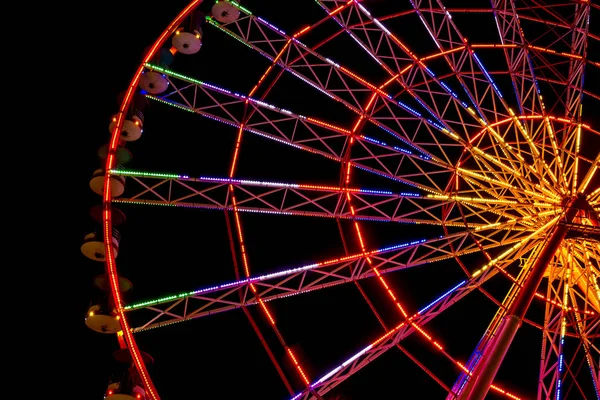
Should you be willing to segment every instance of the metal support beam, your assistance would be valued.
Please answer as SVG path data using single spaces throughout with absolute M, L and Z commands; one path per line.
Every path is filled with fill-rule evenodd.
M 568 224 L 560 224 L 556 225 L 544 248 L 532 267 L 522 287 L 510 304 L 506 315 L 498 328 L 498 332 L 486 348 L 481 359 L 460 395 L 458 400 L 480 400 L 484 399 L 509 348 L 521 324 L 527 310 L 543 277 L 547 267 L 569 230 L 568 225 L 585 205 L 585 199 L 582 195 L 570 199 L 565 209 L 563 221 Z

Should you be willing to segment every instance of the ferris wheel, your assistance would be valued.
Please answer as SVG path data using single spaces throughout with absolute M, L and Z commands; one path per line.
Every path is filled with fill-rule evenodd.
M 216 391 L 223 398 L 349 399 L 394 397 L 459 399 L 599 399 L 600 369 L 600 33 L 600 5 L 586 0 L 561 2 L 492 0 L 472 6 L 470 2 L 353 0 L 206 2 L 197 0 L 187 4 L 149 47 L 108 123 L 109 141 L 97 151 L 102 163 L 92 175 L 89 187 L 100 196 L 90 212 L 98 228 L 85 235 L 81 252 L 99 265 L 94 298 L 84 321 L 91 330 L 116 337 L 114 359 L 121 367 L 111 376 L 104 396 L 114 400 L 175 398 L 215 386 L 215 376 L 226 376 Z

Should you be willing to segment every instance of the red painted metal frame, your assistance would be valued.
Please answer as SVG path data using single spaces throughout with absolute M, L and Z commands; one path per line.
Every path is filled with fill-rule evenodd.
M 115 167 L 116 159 L 116 151 L 124 121 L 124 119 L 144 68 L 144 65 L 150 61 L 161 47 L 187 17 L 204 0 L 194 0 L 180 12 L 157 39 L 147 52 L 142 62 L 136 71 L 126 91 L 117 115 L 109 144 L 105 167 L 103 206 L 104 244 L 106 251 L 106 273 L 109 278 L 112 297 L 121 325 L 124 341 L 130 352 L 137 371 L 148 395 L 155 400 L 160 400 L 159 395 L 150 377 L 138 347 L 129 326 L 123 310 L 123 304 L 119 286 L 117 268 L 111 242 L 112 234 L 111 205 L 112 201 L 111 182 L 111 170 Z

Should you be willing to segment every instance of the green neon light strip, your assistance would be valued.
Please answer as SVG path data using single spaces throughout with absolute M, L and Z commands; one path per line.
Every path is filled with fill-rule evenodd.
M 206 85 L 206 83 L 196 79 L 189 77 L 168 69 L 150 63 L 146 63 L 145 65 L 146 67 L 156 71 L 159 72 L 178 78 L 194 83 L 201 85 Z
M 132 170 L 118 169 L 113 169 L 109 171 L 111 174 L 121 176 L 138 176 L 156 178 L 164 178 L 177 179 L 182 177 L 177 174 L 158 173 L 152 172 L 136 171 Z
M 133 310 L 139 308 L 145 307 L 167 301 L 174 300 L 191 296 L 195 294 L 195 292 L 186 292 L 188 293 L 183 293 L 176 295 L 167 296 L 162 298 L 156 299 L 149 301 L 138 303 L 124 307 L 124 310 Z
M 228 2 L 233 5 L 237 8 L 249 15 L 252 15 L 252 13 L 247 9 L 242 6 L 238 3 L 232 0 L 229 0 Z M 219 3 L 219 0 L 218 0 L 214 3 Z
M 142 205 L 146 206 L 149 205 L 153 206 L 157 206 L 166 207 L 164 206 L 171 207 L 177 207 L 177 204 L 161 203 L 151 203 L 139 201 L 125 200 L 117 199 L 113 199 L 111 203 L 128 204 Z
M 227 34 L 239 42 L 245 45 L 250 48 L 252 48 L 252 46 L 244 41 L 240 38 L 234 35 L 228 31 L 222 28 L 220 24 L 212 18 L 208 16 L 207 20 L 210 24 L 214 26 L 223 32 Z
M 191 113 L 195 113 L 195 111 L 194 110 L 184 106 L 168 101 L 150 95 L 146 95 L 147 98 L 151 99 L 164 104 L 183 110 Z

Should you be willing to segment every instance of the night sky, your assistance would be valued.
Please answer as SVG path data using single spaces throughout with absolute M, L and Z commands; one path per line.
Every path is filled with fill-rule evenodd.
M 290 397 L 243 311 L 239 309 L 137 334 L 138 345 L 156 359 L 148 369 L 162 399 L 228 399 L 241 398 L 282 399 Z M 120 228 L 122 237 L 117 263 L 118 271 L 133 282 L 133 289 L 125 298 L 132 303 L 236 280 L 223 211 L 160 207 L 121 205 L 128 221 Z M 95 106 L 88 111 L 88 133 L 76 141 L 83 155 L 77 173 L 80 238 L 98 226 L 88 213 L 90 208 L 102 201 L 87 185 L 94 170 L 102 166 L 97 150 L 109 140 L 109 121 L 119 104 L 119 93 L 126 88 L 146 48 L 188 2 L 182 1 L 152 3 L 133 0 L 122 2 L 111 0 L 99 3 L 94 10 L 95 25 L 89 39 L 95 48 Z M 270 302 L 269 306 L 286 343 L 300 356 L 311 381 L 320 377 L 380 336 L 384 332 L 355 285 L 351 283 Z M 228 176 L 237 129 L 191 114 L 149 102 L 143 138 L 127 146 L 133 157 L 127 168 L 146 171 L 217 177 Z M 240 214 L 252 276 L 305 265 L 345 254 L 336 220 L 244 213 Z M 194 56 L 177 55 L 172 68 L 200 80 L 241 93 L 249 93 L 270 63 L 214 28 L 206 27 L 201 52 Z M 339 164 L 246 133 L 243 140 L 237 176 L 241 178 L 338 186 L 340 178 Z M 402 399 L 445 398 L 445 390 L 397 349 L 391 349 L 325 398 L 355 399 L 396 398 Z M 97 292 L 91 283 L 95 275 L 103 273 L 103 264 L 85 258 L 74 243 L 81 324 L 82 368 L 82 399 L 101 398 L 115 365 L 110 354 L 119 348 L 115 337 L 90 331 L 84 324 L 84 315 Z M 436 319 L 427 327 L 455 359 L 466 362 L 497 307 L 477 291 Z M 465 278 L 452 260 L 390 274 L 389 283 L 412 314 Z M 507 389 L 527 399 L 535 396 L 541 342 L 539 330 L 524 323 L 496 379 Z M 288 76 L 280 79 L 265 101 L 351 129 L 356 117 L 351 111 L 323 97 L 306 84 Z M 324 11 L 313 2 L 293 2 L 248 0 L 241 4 L 290 34 L 324 17 Z M 360 226 L 370 249 L 442 235 L 441 228 L 364 221 Z M 322 49 L 325 54 L 379 85 L 385 80 L 375 63 L 351 42 L 341 40 Z M 450 387 L 458 375 L 458 369 L 415 334 L 401 343 Z M 248 308 L 297 393 L 302 387 L 280 344 L 258 306 Z M 401 319 L 374 280 L 360 283 L 390 327 Z M 352 186 L 403 191 L 403 185 L 357 170 Z M 417 33 L 409 25 L 395 27 L 423 56 L 435 48 L 424 30 Z M 342 221 L 351 254 L 360 249 L 350 221 Z M 309 45 L 334 32 L 338 25 L 325 25 L 305 40 Z M 488 21 L 483 17 L 470 23 L 459 19 L 467 33 L 475 35 Z M 486 288 L 500 299 L 509 285 L 501 280 Z M 364 2 L 373 10 L 385 10 L 387 1 Z M 544 308 L 534 304 L 530 315 L 539 317 Z M 477 254 L 467 261 L 478 264 L 483 260 Z

